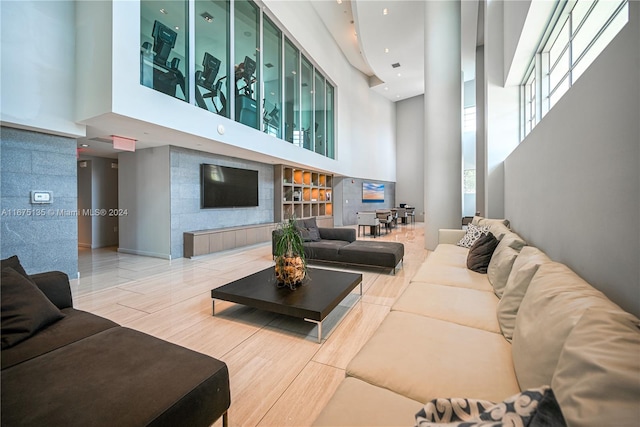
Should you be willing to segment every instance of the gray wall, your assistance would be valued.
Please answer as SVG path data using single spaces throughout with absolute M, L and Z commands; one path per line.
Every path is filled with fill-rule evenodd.
M 341 207 L 341 215 L 339 219 L 334 211 L 334 226 L 344 226 L 357 224 L 357 211 L 373 211 L 377 209 L 384 209 L 396 206 L 396 184 L 392 182 L 388 182 L 356 178 L 340 177 L 334 177 L 334 204 L 339 203 Z M 368 182 L 384 184 L 385 188 L 384 202 L 368 203 L 362 202 L 362 186 L 363 182 Z M 401 203 L 409 203 L 402 200 Z
M 79 215 L 78 222 L 79 246 L 98 248 L 118 245 L 118 223 L 119 219 L 118 202 L 118 169 L 112 167 L 113 162 L 117 165 L 116 159 L 85 156 L 78 162 L 78 207 L 81 213 L 85 208 L 98 213 L 93 215 Z M 87 162 L 85 167 L 80 166 L 80 162 Z
M 216 229 L 274 222 L 274 169 L 273 165 L 249 161 L 242 159 L 215 155 L 171 146 L 170 155 L 171 173 L 171 258 L 179 258 L 183 256 L 183 232 L 207 229 Z M 259 184 L 259 207 L 234 208 L 200 209 L 200 165 L 203 163 L 258 170 Z
M 61 270 L 73 278 L 77 278 L 78 270 L 78 259 L 76 153 L 76 143 L 74 139 L 3 127 L 0 136 L 1 178 L 1 258 L 18 255 L 28 274 L 52 270 Z M 29 193 L 33 190 L 52 191 L 54 203 L 45 205 L 31 205 Z
M 630 2 L 630 22 L 518 147 L 505 161 L 505 212 L 517 232 L 534 245 L 539 247 L 556 260 L 566 264 L 623 308 L 640 316 L 640 225 L 640 51 L 638 43 L 640 39 L 640 2 Z
M 170 183 L 170 146 L 164 146 L 139 150 L 118 155 L 119 167 L 118 191 L 119 195 L 119 209 L 126 209 L 127 215 L 120 216 L 119 227 L 119 251 L 128 253 L 165 258 L 169 259 L 171 254 L 170 241 L 171 220 Z

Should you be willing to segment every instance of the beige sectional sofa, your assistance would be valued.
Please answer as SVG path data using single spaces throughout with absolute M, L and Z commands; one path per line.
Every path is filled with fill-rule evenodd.
M 461 230 L 440 230 L 439 246 L 426 259 L 381 325 L 347 367 L 346 377 L 314 423 L 315 426 L 409 426 L 416 424 L 415 415 L 429 400 L 439 398 L 469 398 L 499 402 L 524 390 L 546 385 L 551 386 L 568 426 L 640 426 L 640 320 L 620 308 L 564 265 L 553 261 L 537 248 L 530 246 L 509 228 L 507 220 L 492 220 L 476 217 L 471 224 L 487 226 L 500 242 L 492 255 L 487 274 L 474 273 L 465 266 L 469 249 L 455 245 L 465 232 Z

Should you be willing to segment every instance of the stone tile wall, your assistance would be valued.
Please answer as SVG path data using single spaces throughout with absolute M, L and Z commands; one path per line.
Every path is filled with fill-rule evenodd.
M 0 196 L 1 204 L 1 233 L 0 254 L 3 259 L 17 254 L 27 272 L 31 274 L 44 271 L 57 270 L 67 273 L 71 279 L 78 277 L 78 234 L 76 140 L 69 138 L 10 128 L 2 127 L 0 132 L 1 182 Z M 32 190 L 52 191 L 53 204 L 30 204 Z

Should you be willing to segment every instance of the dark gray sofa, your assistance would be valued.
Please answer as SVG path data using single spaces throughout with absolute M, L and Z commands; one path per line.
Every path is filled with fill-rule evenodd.
M 296 219 L 297 226 L 303 236 L 305 252 L 305 258 L 309 261 L 317 261 L 387 268 L 394 270 L 404 258 L 404 244 L 396 242 L 375 242 L 356 239 L 356 229 L 346 228 L 329 228 L 317 227 L 315 218 Z M 272 234 L 272 254 L 275 255 L 275 247 L 279 234 L 278 230 L 274 230 Z M 314 238 L 314 233 L 306 232 L 313 228 L 318 230 L 319 238 Z
M 51 272 L 27 276 L 35 286 L 22 282 L 10 289 L 8 283 L 16 280 L 16 270 L 5 266 L 7 260 L 2 260 L 2 308 L 1 395 L 1 426 L 208 426 L 223 416 L 223 426 L 227 424 L 227 411 L 230 405 L 229 373 L 226 364 L 213 358 L 119 325 L 107 319 L 73 308 L 68 276 L 60 272 Z M 21 285 L 30 292 L 39 289 L 51 305 L 63 315 L 25 338 L 19 336 L 14 344 L 16 333 L 23 333 L 25 328 L 14 325 L 22 315 L 16 316 L 15 311 L 21 296 L 13 297 Z

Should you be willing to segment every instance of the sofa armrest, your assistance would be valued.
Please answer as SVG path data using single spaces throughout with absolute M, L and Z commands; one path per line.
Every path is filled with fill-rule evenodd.
M 321 239 L 330 240 L 338 240 L 352 242 L 356 241 L 356 230 L 351 228 L 325 228 L 319 227 L 319 231 Z
M 439 229 L 439 235 L 438 244 L 456 244 L 465 234 L 467 230 L 457 229 Z
M 68 275 L 59 271 L 49 271 L 28 276 L 47 297 L 55 305 L 60 309 L 69 308 L 73 307 L 72 297 Z

